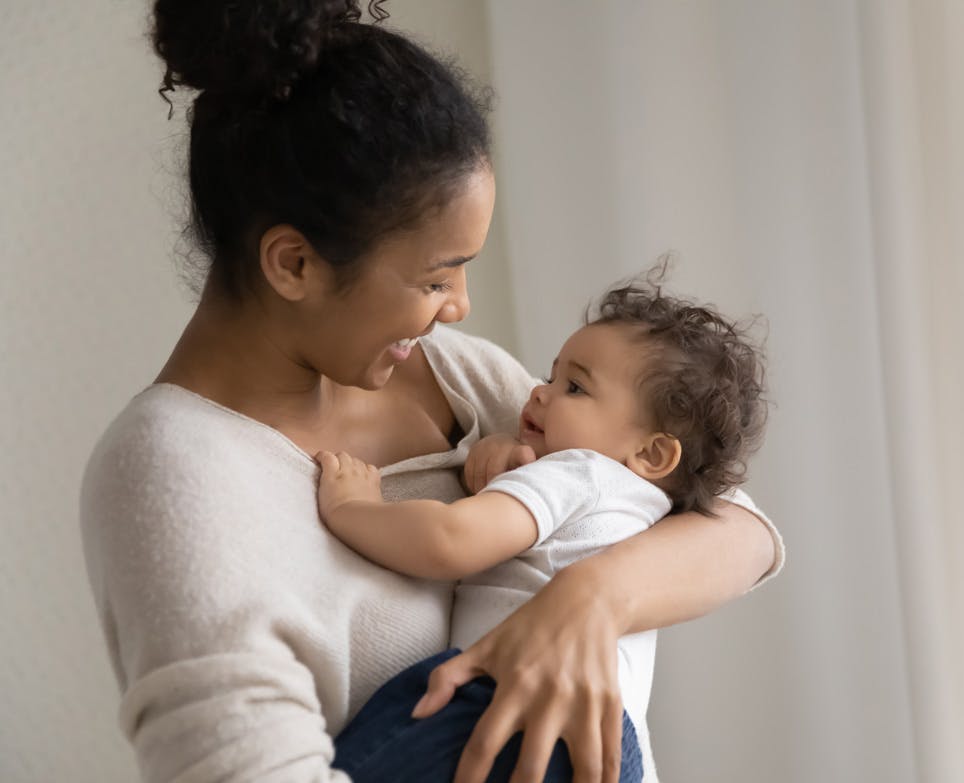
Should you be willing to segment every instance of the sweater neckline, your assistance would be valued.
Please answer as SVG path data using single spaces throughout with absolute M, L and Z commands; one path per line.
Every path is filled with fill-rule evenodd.
M 471 404 L 440 375 L 434 350 L 425 350 L 427 346 L 423 346 L 426 360 L 463 433 L 456 445 L 446 451 L 414 456 L 379 468 L 383 476 L 403 472 L 417 464 L 418 468 L 441 467 L 451 460 L 469 440 L 478 438 L 479 427 L 477 414 Z M 169 382 L 157 382 L 149 385 L 139 393 L 143 394 L 155 390 L 163 390 L 184 395 L 199 403 L 255 428 L 276 440 L 303 465 L 314 470 L 318 467 L 314 458 L 287 436 L 276 428 L 178 384 Z
M 196 392 L 178 384 L 169 382 L 157 382 L 149 385 L 140 394 L 144 394 L 155 390 L 164 391 L 185 396 L 198 403 L 231 417 L 268 435 L 283 444 L 284 448 L 298 457 L 300 461 L 316 469 L 317 465 L 313 457 L 278 429 Z

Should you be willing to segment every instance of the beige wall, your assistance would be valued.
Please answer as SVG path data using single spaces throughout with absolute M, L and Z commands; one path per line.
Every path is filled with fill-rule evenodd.
M 131 755 L 116 727 L 117 695 L 88 591 L 77 527 L 77 495 L 83 463 L 96 438 L 130 396 L 153 379 L 191 311 L 189 295 L 178 282 L 173 253 L 183 210 L 180 151 L 183 145 L 181 117 L 166 121 L 166 108 L 154 91 L 161 73 L 144 37 L 147 5 L 106 0 L 65 3 L 58 0 L 6 0 L 0 7 L 0 138 L 2 273 L 0 280 L 0 497 L 3 501 L 0 516 L 0 779 L 6 783 L 69 781 L 76 783 L 119 783 L 136 778 Z M 397 23 L 459 54 L 467 68 L 485 78 L 487 66 L 482 3 L 436 1 L 390 5 Z M 513 342 L 512 311 L 505 290 L 496 223 L 486 254 L 471 264 L 474 311 L 468 328 L 509 345 Z

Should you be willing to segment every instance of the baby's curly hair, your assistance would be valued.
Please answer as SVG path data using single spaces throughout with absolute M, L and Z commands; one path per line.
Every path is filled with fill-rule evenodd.
M 646 275 L 607 292 L 598 303 L 595 314 L 587 310 L 586 324 L 619 323 L 631 326 L 645 353 L 644 367 L 637 386 L 648 416 L 656 428 L 679 439 L 682 449 L 681 462 L 664 482 L 675 512 L 693 510 L 711 516 L 714 496 L 745 481 L 747 459 L 761 445 L 769 407 L 765 396 L 765 361 L 762 347 L 748 335 L 753 324 L 732 323 L 710 307 L 664 294 L 662 285 L 668 265 L 665 260 Z

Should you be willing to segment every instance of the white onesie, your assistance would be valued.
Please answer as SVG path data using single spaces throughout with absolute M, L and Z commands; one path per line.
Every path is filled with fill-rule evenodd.
M 452 621 L 452 646 L 466 649 L 537 593 L 560 569 L 646 529 L 668 513 L 672 505 L 666 493 L 616 461 L 591 450 L 571 449 L 557 452 L 495 478 L 483 491 L 500 491 L 517 499 L 529 510 L 538 525 L 538 538 L 531 548 L 512 559 L 462 581 L 457 588 Z M 624 708 L 633 722 L 640 742 L 646 781 L 656 781 L 646 722 L 646 712 L 650 695 L 655 654 L 656 630 L 623 637 L 619 640 L 619 678 Z

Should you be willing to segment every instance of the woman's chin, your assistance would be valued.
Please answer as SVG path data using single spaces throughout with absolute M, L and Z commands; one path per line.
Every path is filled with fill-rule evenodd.
M 403 351 L 398 350 L 394 344 L 384 351 L 364 372 L 363 377 L 350 384 L 363 389 L 372 391 L 380 389 L 388 383 L 396 369 L 400 365 L 408 359 L 412 352 L 412 347 L 407 348 Z
M 380 389 L 386 385 L 391 378 L 395 371 L 397 363 L 383 356 L 375 366 L 371 367 L 366 375 L 365 382 L 359 385 L 363 388 L 374 391 Z

